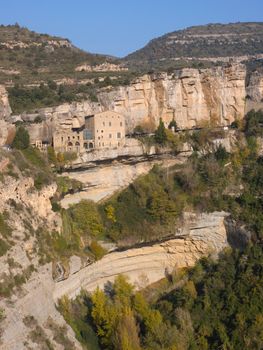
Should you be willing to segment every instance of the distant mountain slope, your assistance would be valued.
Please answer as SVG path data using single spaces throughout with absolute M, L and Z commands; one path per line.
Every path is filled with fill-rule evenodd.
M 112 62 L 116 59 L 105 55 L 91 54 L 74 47 L 68 39 L 52 36 L 45 34 L 39 34 L 17 25 L 12 25 L 6 26 L 0 25 L 0 81 L 4 82 L 10 80 L 21 83 L 39 80 L 58 79 L 75 75 L 75 69 L 77 65 L 85 63 L 92 65 L 100 64 L 108 61 Z
M 250 23 L 216 24 L 211 24 L 199 26 L 195 26 L 169 33 L 152 40 L 143 48 L 127 56 L 124 60 L 130 63 L 136 63 L 143 62 L 154 63 L 157 61 L 179 59 L 184 58 L 199 59 L 210 58 L 210 60 L 219 57 L 232 57 L 252 55 L 263 54 L 263 22 L 252 22 Z

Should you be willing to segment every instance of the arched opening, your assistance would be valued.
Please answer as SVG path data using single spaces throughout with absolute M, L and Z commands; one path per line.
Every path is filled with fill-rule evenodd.
M 92 142 L 89 143 L 89 148 L 92 149 L 94 148 L 94 146 Z
M 87 149 L 88 149 L 88 143 L 85 142 L 84 144 L 84 148 Z

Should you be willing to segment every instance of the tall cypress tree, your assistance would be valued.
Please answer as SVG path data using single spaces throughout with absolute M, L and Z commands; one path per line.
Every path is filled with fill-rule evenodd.
M 159 123 L 159 125 L 155 132 L 155 141 L 159 144 L 163 145 L 166 142 L 167 138 L 167 137 L 164 124 L 162 120 L 162 118 L 160 118 Z

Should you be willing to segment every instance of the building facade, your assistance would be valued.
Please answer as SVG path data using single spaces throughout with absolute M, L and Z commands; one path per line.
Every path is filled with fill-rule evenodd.
M 105 148 L 117 148 L 122 146 L 125 142 L 125 121 L 123 116 L 119 113 L 112 111 L 101 112 L 90 116 L 85 117 L 85 129 L 84 133 L 86 141 L 92 140 L 94 144 L 94 148 L 98 149 Z
M 108 148 L 117 148 L 123 146 L 125 142 L 125 121 L 123 115 L 120 114 L 113 111 L 107 111 L 84 117 L 85 121 L 84 126 L 75 116 L 72 120 L 72 124 L 68 127 L 57 130 L 53 133 L 53 146 L 56 152 L 72 152 L 81 153 L 90 150 Z

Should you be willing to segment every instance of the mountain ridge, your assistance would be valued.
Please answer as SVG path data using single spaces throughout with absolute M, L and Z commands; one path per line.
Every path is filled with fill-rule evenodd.
M 258 55 L 263 54 L 263 22 L 238 22 L 236 23 L 222 24 L 216 23 L 204 25 L 187 27 L 187 28 L 167 33 L 151 40 L 142 48 L 124 57 L 124 61 L 128 64 L 141 63 L 146 63 L 153 65 L 161 61 L 186 59 L 191 60 L 205 60 L 212 61 L 217 58 L 228 57 L 236 57 L 252 55 Z

